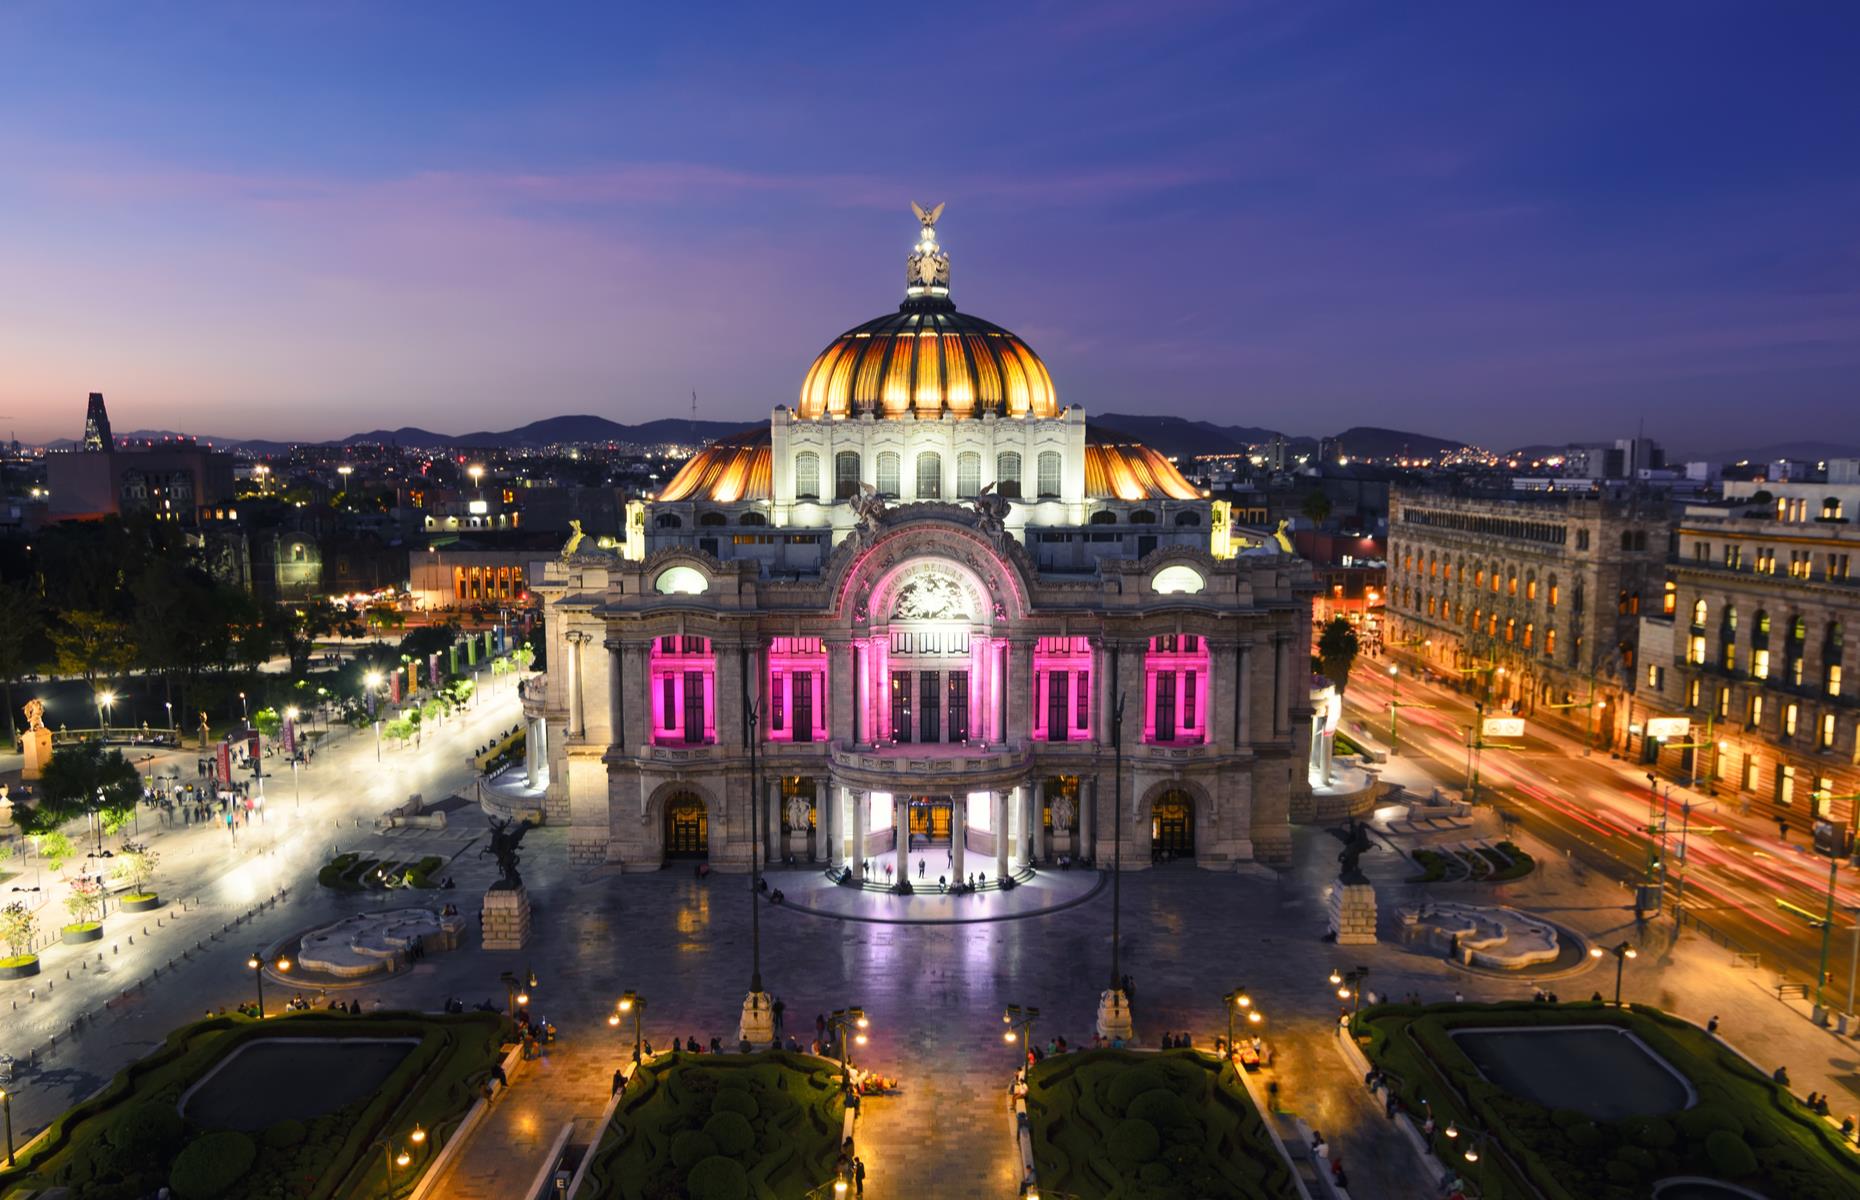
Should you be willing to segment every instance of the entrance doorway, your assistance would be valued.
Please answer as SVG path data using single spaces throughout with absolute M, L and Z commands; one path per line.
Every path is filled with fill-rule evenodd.
M 909 824 L 912 846 L 949 846 L 952 836 L 952 803 L 949 797 L 937 796 L 915 796 L 909 802 Z
M 1194 815 L 1192 798 L 1179 789 L 1171 789 L 1158 798 L 1152 808 L 1152 848 L 1153 862 L 1167 862 L 1177 858 L 1194 858 Z
M 700 858 L 708 856 L 708 820 L 706 807 L 701 799 L 689 793 L 682 793 L 671 798 L 666 805 L 664 846 L 667 858 Z

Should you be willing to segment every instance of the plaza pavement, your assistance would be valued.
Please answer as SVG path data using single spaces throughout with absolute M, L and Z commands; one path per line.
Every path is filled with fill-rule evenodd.
M 1019 1053 L 1002 1042 L 1001 1010 L 1010 1002 L 1042 1008 L 1037 1036 L 1089 1044 L 1096 994 L 1109 976 L 1110 889 L 1065 910 L 986 924 L 901 925 L 842 920 L 766 905 L 762 909 L 764 984 L 785 1000 L 788 1030 L 808 1042 L 816 1013 L 861 1003 L 873 1019 L 864 1065 L 903 1079 L 903 1095 L 866 1100 L 859 1142 L 871 1196 L 1011 1197 L 1018 1181 L 1005 1092 Z M 514 693 L 508 690 L 416 751 L 393 752 L 392 771 L 374 768 L 372 733 L 346 737 L 323 753 L 305 780 L 305 815 L 235 845 L 214 829 L 165 831 L 164 891 L 200 894 L 200 907 L 107 960 L 108 973 L 63 979 L 62 950 L 47 957 L 58 995 L 27 1002 L 28 982 L 0 984 L 0 1002 L 19 1002 L 8 1045 L 34 1044 L 81 1007 L 99 1018 L 18 1079 L 13 1114 L 23 1136 L 207 1007 L 237 1004 L 251 995 L 246 954 L 311 926 L 398 899 L 325 893 L 312 880 L 333 839 L 344 849 L 395 855 L 451 854 L 459 889 L 443 896 L 469 910 L 495 871 L 471 846 L 484 827 L 469 809 L 447 831 L 374 831 L 365 819 L 419 790 L 432 800 L 468 787 L 466 751 L 515 719 Z M 730 1040 L 748 979 L 750 894 L 745 876 L 698 877 L 687 865 L 639 876 L 568 868 L 564 830 L 538 828 L 524 841 L 522 872 L 535 900 L 534 942 L 522 952 L 437 952 L 398 976 L 348 990 L 368 1007 L 436 1009 L 448 997 L 502 1004 L 501 971 L 534 969 L 540 979 L 531 1010 L 561 1030 L 552 1058 L 518 1074 L 438 1195 L 503 1198 L 534 1175 L 561 1124 L 598 1115 L 631 1036 L 605 1024 L 616 996 L 629 987 L 646 996 L 645 1035 L 661 1048 L 674 1036 Z M 1323 889 L 1335 875 L 1338 842 L 1322 830 L 1298 829 L 1293 868 L 1215 873 L 1180 865 L 1125 876 L 1121 970 L 1133 976 L 1139 1041 L 1186 1030 L 1201 1047 L 1226 1030 L 1221 994 L 1245 985 L 1265 1013 L 1282 1106 L 1326 1133 L 1360 1200 L 1427 1196 L 1411 1157 L 1334 1047 L 1337 1002 L 1325 978 L 1333 967 L 1369 966 L 1371 990 L 1434 999 L 1527 999 L 1532 982 L 1471 974 L 1393 944 L 1340 948 L 1323 943 Z M 1687 934 L 1669 948 L 1657 927 L 1626 975 L 1626 998 L 1657 1003 L 1697 1020 L 1720 1014 L 1725 1036 L 1762 1064 L 1787 1063 L 1798 1090 L 1852 1090 L 1860 1055 L 1765 993 L 1720 950 Z M 1615 937 L 1633 926 L 1620 886 L 1550 856 L 1540 871 L 1512 885 L 1434 885 L 1430 894 L 1487 897 L 1529 908 L 1593 938 Z M 1419 893 L 1408 864 L 1386 846 L 1363 861 L 1381 893 L 1387 938 L 1394 906 Z M 207 947 L 123 1000 L 117 982 L 199 940 Z M 1549 984 L 1569 999 L 1612 988 L 1612 961 Z M 290 895 L 216 940 L 220 925 L 285 883 Z

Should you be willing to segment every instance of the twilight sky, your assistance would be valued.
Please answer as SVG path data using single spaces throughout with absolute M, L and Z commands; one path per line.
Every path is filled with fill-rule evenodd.
M 1860 9 L 1847 3 L 1357 4 L 1161 0 L 829 5 L 800 4 L 25 4 L 0 8 L 0 423 L 28 440 L 79 433 L 86 391 L 104 390 L 117 428 L 167 427 L 215 435 L 321 438 L 400 423 L 458 432 L 583 411 L 629 421 L 686 413 L 695 387 L 702 417 L 752 419 L 793 398 L 807 364 L 836 332 L 896 306 L 914 226 L 906 202 L 949 202 L 941 227 L 958 306 L 1017 330 L 1047 359 L 1063 402 L 1322 433 L 1369 422 L 1505 445 L 1651 432 L 1683 450 L 1811 437 L 1860 441 Z

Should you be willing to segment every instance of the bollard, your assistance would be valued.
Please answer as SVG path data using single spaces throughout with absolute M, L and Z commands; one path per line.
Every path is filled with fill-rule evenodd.
M 52 992 L 54 988 L 53 982 L 48 981 L 48 994 Z M 69 973 L 67 970 L 67 977 L 69 980 Z
M 134 935 L 129 935 L 127 941 L 128 939 L 129 944 L 134 945 Z

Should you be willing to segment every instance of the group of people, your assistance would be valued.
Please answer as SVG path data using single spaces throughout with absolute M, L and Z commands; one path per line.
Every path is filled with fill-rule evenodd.
M 1327 1163 L 1333 1185 L 1340 1189 L 1346 1189 L 1348 1184 L 1341 1156 L 1333 1154 L 1328 1142 L 1323 1138 L 1321 1131 L 1313 1130 L 1311 1148 L 1313 1158 L 1317 1161 L 1321 1171 Z
M 844 1139 L 836 1167 L 836 1176 L 852 1185 L 855 1196 L 862 1196 L 866 1173 L 866 1169 L 862 1159 L 857 1156 L 852 1137 Z
M 547 1053 L 547 1047 L 552 1046 L 556 1040 L 557 1028 L 545 1018 L 532 1018 L 527 1010 L 520 1010 L 517 1017 L 518 1031 L 523 1060 L 528 1060 L 540 1057 Z

